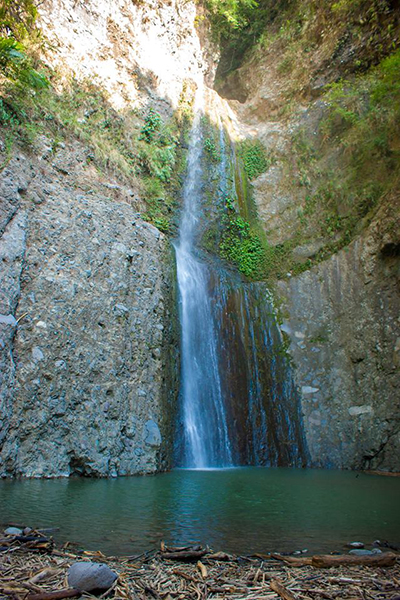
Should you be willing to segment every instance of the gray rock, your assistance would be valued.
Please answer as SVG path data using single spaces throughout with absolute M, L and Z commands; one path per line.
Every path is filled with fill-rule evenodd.
M 364 548 L 364 544 L 361 542 L 351 542 L 346 544 L 346 547 L 354 549 L 362 549 Z
M 145 443 L 150 446 L 156 447 L 160 446 L 162 440 L 160 431 L 158 425 L 152 420 L 146 421 L 145 430 Z
M 399 230 L 394 225 L 395 213 L 387 208 L 387 215 L 379 215 L 361 237 L 329 259 L 301 274 L 278 283 L 287 332 L 291 342 L 289 352 L 296 367 L 295 373 L 296 383 L 302 391 L 302 406 L 304 428 L 313 466 L 390 471 L 399 471 L 400 443 L 398 424 L 400 416 L 399 405 L 393 402 L 393 390 L 400 389 L 400 370 L 396 368 L 396 354 L 400 308 L 400 297 L 396 288 L 395 263 L 381 256 L 382 236 Z M 307 335 L 300 341 L 295 335 L 300 331 Z M 309 393 L 312 388 L 318 389 L 318 395 Z
M 23 531 L 19 528 L 15 527 L 9 527 L 3 531 L 7 535 L 22 535 Z
M 81 591 L 90 591 L 98 589 L 104 590 L 109 589 L 117 578 L 119 576 L 107 566 L 99 563 L 77 562 L 72 564 L 68 571 L 67 577 L 69 586 L 77 589 Z
M 363 556 L 379 554 L 383 551 L 379 550 L 381 549 L 375 548 L 373 550 L 361 549 L 360 549 L 356 548 L 358 549 L 353 549 L 349 551 L 349 555 L 350 554 L 358 556 Z
M 101 177 L 91 179 L 92 190 L 77 198 L 76 185 L 87 185 L 86 164 L 77 160 L 82 153 L 79 143 L 70 142 L 60 152 L 74 177 L 71 181 L 52 166 L 52 161 L 37 163 L 34 154 L 25 161 L 36 175 L 18 201 L 20 206 L 0 237 L 0 450 L 0 476 L 56 477 L 74 474 L 93 476 L 127 475 L 154 472 L 171 465 L 172 441 L 163 431 L 171 431 L 178 376 L 176 354 L 171 348 L 177 348 L 176 307 L 174 300 L 174 259 L 169 241 L 153 227 L 145 227 L 139 215 L 135 229 L 130 226 L 137 213 L 137 207 L 121 201 L 110 202 L 105 196 Z M 3 177 L 17 186 L 19 163 L 14 163 L 13 173 L 2 171 L 0 175 L 0 192 Z M 34 193 L 45 194 L 45 202 L 36 205 L 31 199 Z M 161 350 L 155 359 L 151 356 L 154 348 Z M 150 415 L 154 425 L 145 427 Z M 135 454 L 133 448 L 142 448 L 142 454 Z M 132 264 L 126 259 L 134 253 Z

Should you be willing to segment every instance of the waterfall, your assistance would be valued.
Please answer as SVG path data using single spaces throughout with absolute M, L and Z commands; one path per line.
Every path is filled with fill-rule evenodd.
M 189 145 L 187 173 L 183 191 L 183 208 L 178 240 L 174 243 L 180 303 L 181 348 L 180 430 L 175 462 L 180 466 L 190 468 L 220 468 L 239 465 L 300 466 L 305 464 L 307 453 L 302 430 L 299 400 L 287 358 L 282 351 L 282 337 L 277 327 L 265 283 L 247 283 L 236 273 L 224 267 L 218 257 L 206 256 L 198 244 L 204 225 L 204 185 L 209 173 L 203 173 L 203 139 L 201 123 L 201 109 L 197 109 Z M 225 147 L 224 129 L 220 126 L 220 154 L 218 190 L 214 202 L 222 201 L 230 192 L 227 162 L 233 159 L 230 148 Z
M 201 213 L 201 192 L 203 175 L 201 165 L 203 142 L 200 124 L 200 112 L 197 112 L 192 131 L 188 155 L 188 169 L 183 195 L 184 202 L 179 239 L 175 246 L 178 284 L 181 304 L 180 313 L 182 337 L 181 342 L 181 386 L 183 433 L 184 441 L 181 462 L 182 466 L 196 468 L 223 467 L 232 466 L 232 459 L 225 406 L 223 401 L 218 360 L 218 344 L 209 291 L 210 272 L 208 267 L 198 256 L 196 250 L 196 241 Z

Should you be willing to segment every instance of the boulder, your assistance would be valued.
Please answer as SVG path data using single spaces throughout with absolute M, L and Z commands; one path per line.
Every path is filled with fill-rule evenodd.
M 77 589 L 81 591 L 90 591 L 98 589 L 109 589 L 117 578 L 119 576 L 107 566 L 99 563 L 81 562 L 77 562 L 72 564 L 68 571 L 67 577 L 69 586 Z
M 22 533 L 23 533 L 21 529 L 16 527 L 9 527 L 3 531 L 7 535 L 22 535 Z

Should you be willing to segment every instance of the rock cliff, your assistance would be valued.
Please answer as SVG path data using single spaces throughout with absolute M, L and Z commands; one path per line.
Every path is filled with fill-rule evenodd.
M 175 333 L 174 279 L 173 256 L 166 237 L 154 227 L 141 219 L 129 199 L 133 192 L 103 178 L 85 164 L 85 149 L 77 143 L 49 155 L 49 149 L 43 140 L 37 148 L 37 158 L 16 156 L 2 173 L 2 194 L 11 206 L 1 241 L 2 273 L 2 436 L 2 474 L 35 477 L 67 476 L 72 474 L 110 476 L 153 471 L 170 465 L 171 425 L 176 389 L 177 341 Z
M 173 249 L 166 235 L 140 217 L 146 205 L 139 192 L 137 178 L 113 177 L 95 166 L 91 147 L 71 136 L 63 139 L 46 133 L 38 136 L 28 150 L 12 150 L 11 157 L 6 140 L 2 147 L 4 168 L 1 173 L 1 291 L 0 472 L 1 476 L 50 477 L 75 475 L 114 476 L 157 471 L 171 467 L 171 460 L 179 362 Z M 122 119 L 116 111 L 155 108 L 168 118 L 177 107 L 185 81 L 202 82 L 213 62 L 205 59 L 194 25 L 195 7 L 192 2 L 151 3 L 113 2 L 76 2 L 72 0 L 41 2 L 38 23 L 47 41 L 45 62 L 58 72 L 60 90 L 71 82 L 90 82 L 106 94 L 114 119 Z M 96 106 L 80 118 L 81 123 L 97 110 Z M 77 120 L 72 110 L 69 119 Z
M 398 47 L 399 31 L 398 7 L 396 3 L 350 3 L 345 1 L 331 7 L 305 2 L 287 3 L 269 16 L 259 43 L 242 56 L 241 63 L 218 82 L 220 93 L 228 98 L 247 133 L 261 140 L 269 159 L 266 171 L 253 181 L 254 201 L 267 239 L 280 264 L 278 281 L 271 281 L 280 308 L 283 334 L 295 367 L 295 377 L 301 393 L 305 432 L 313 466 L 399 471 L 400 450 L 400 372 L 399 368 L 400 316 L 399 280 L 400 274 L 400 209 L 398 132 L 390 116 L 399 112 L 399 88 L 385 87 L 388 69 L 394 73 L 400 63 Z M 379 86 L 386 96 L 378 96 L 374 90 Z
M 164 214 L 175 212 L 182 176 L 171 150 L 187 148 L 183 129 L 173 135 L 161 129 L 159 148 L 143 146 L 143 114 L 166 118 L 191 106 L 186 91 L 204 83 L 212 86 L 219 53 L 207 39 L 202 10 L 190 1 L 46 0 L 39 5 L 38 23 L 48 42 L 44 59 L 53 78 L 54 103 L 66 88 L 80 88 L 58 120 L 46 105 L 40 119 L 54 125 L 53 129 L 25 127 L 21 142 L 10 151 L 7 130 L 3 126 L 0 221 L 0 378 L 0 475 L 4 477 L 113 476 L 157 471 L 171 467 L 179 365 L 174 258 Z M 349 123 L 327 118 L 329 103 L 323 86 L 378 63 L 397 26 L 388 3 L 386 11 L 373 13 L 371 19 L 346 32 L 339 13 L 337 28 L 317 12 L 273 23 L 256 49 L 246 52 L 237 65 L 237 57 L 225 54 L 221 63 L 238 66 L 226 74 L 218 70 L 217 89 L 231 104 L 224 117 L 231 137 L 261 140 L 266 153 L 266 171 L 253 179 L 253 196 L 260 223 L 278 266 L 268 282 L 280 307 L 284 344 L 294 361 L 296 382 L 300 390 L 306 438 L 313 466 L 399 470 L 400 442 L 399 422 L 400 354 L 399 248 L 398 139 L 391 137 L 380 163 L 356 172 L 347 151 L 340 147 Z M 103 162 L 99 162 L 91 146 L 94 127 L 106 131 L 124 120 L 137 119 L 135 139 L 122 128 L 96 142 Z M 102 90 L 103 113 L 92 99 L 84 107 L 86 89 Z M 215 112 L 226 111 L 226 104 L 215 94 L 211 103 Z M 164 203 L 163 214 L 149 211 L 152 202 Z M 8 113 L 6 126 L 15 127 L 15 109 Z M 383 200 L 378 202 L 374 186 L 367 187 L 375 177 Z M 164 182 L 176 185 L 167 203 Z M 126 138 L 120 155 L 115 155 L 120 136 Z M 95 127 L 89 121 L 102 113 Z M 360 194 L 351 196 L 353 182 Z M 343 11 L 347 2 L 335 3 Z M 282 9 L 294 3 L 277 3 Z M 376 53 L 367 57 L 365 47 Z

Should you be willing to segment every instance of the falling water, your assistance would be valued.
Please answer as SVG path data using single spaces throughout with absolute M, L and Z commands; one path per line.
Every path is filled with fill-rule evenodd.
M 177 267 L 177 274 L 181 305 L 181 363 L 182 367 L 181 382 L 183 435 L 184 439 L 183 454 L 180 461 L 183 466 L 196 468 L 225 467 L 232 465 L 232 460 L 226 413 L 222 395 L 218 361 L 217 340 L 209 292 L 209 267 L 197 257 L 196 242 L 201 214 L 201 201 L 202 175 L 201 160 L 203 143 L 200 124 L 200 112 L 198 112 L 193 126 L 188 156 L 188 168 L 184 191 L 184 205 L 178 242 L 175 246 Z
M 303 465 L 307 454 L 303 437 L 298 397 L 287 358 L 283 352 L 282 337 L 276 325 L 265 284 L 247 283 L 236 273 L 226 269 L 216 257 L 205 255 L 198 245 L 204 225 L 203 204 L 204 184 L 209 174 L 203 173 L 203 138 L 201 128 L 201 111 L 197 110 L 189 145 L 187 174 L 183 192 L 184 202 L 179 237 L 175 245 L 180 305 L 181 339 L 181 409 L 176 461 L 179 466 L 193 468 L 221 468 L 236 465 Z M 233 159 L 231 147 L 226 149 L 224 131 L 220 126 L 220 157 L 217 202 L 224 201 L 231 191 L 227 163 Z

